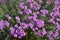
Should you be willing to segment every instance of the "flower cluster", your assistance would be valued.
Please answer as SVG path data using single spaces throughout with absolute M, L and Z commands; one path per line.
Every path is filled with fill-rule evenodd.
M 0 29 L 3 30 L 4 28 L 9 26 L 9 22 L 8 21 L 0 20 Z
M 11 27 L 10 30 L 10 34 L 14 36 L 15 37 L 21 38 L 27 34 L 25 32 L 21 26 L 17 27 L 18 26 L 14 27 Z
M 57 39 L 59 36 L 59 32 L 57 31 L 60 31 L 60 23 L 59 25 L 60 19 L 60 11 L 59 13 L 60 7 L 60 1 L 59 0 L 55 0 L 54 4 L 55 2 L 53 10 L 50 14 L 50 19 L 47 21 L 55 25 L 56 26 L 55 30 L 56 28 L 56 32 L 54 34 L 53 31 L 50 31 L 49 34 L 50 34 L 49 37 L 50 40 L 53 40 L 53 37 Z
M 48 14 L 48 10 L 44 9 L 40 9 L 41 7 L 41 5 L 40 5 L 36 2 L 33 0 L 28 1 L 30 0 L 25 1 L 27 2 L 21 3 L 20 2 L 19 7 L 24 11 L 19 11 L 18 14 L 22 15 L 27 14 L 25 15 L 30 15 L 25 18 L 26 24 L 28 21 L 28 26 L 27 24 L 28 28 L 27 26 L 28 30 L 30 28 L 35 34 L 41 37 L 43 37 L 46 33 L 46 29 L 44 27 L 44 20 L 39 20 L 38 17 L 39 19 L 38 15 L 43 17 L 47 16 L 45 15 Z M 29 6 L 26 6 L 26 4 L 29 4 Z M 41 27 L 42 29 L 40 33 L 40 31 Z M 37 12 L 32 12 L 35 11 Z M 22 25 L 21 22 L 20 24 Z M 38 11 L 39 10 L 41 11 Z M 39 34 L 40 35 L 38 35 L 38 34 Z
M 47 35 L 47 36 L 49 40 L 53 40 L 53 38 L 58 39 L 59 38 L 59 31 L 60 31 L 60 0 L 56 0 L 54 2 L 52 0 L 47 0 L 46 2 L 43 2 L 43 0 L 37 0 L 37 3 L 36 0 L 26 0 L 26 2 L 21 2 L 20 4 L 15 5 L 16 6 L 16 11 L 18 11 L 18 12 L 16 12 L 18 14 L 14 15 L 14 14 L 12 14 L 12 16 L 11 16 L 11 13 L 14 13 L 14 12 L 11 12 L 10 14 L 7 13 L 7 14 L 5 14 L 5 18 L 7 18 L 7 21 L 6 20 L 3 20 L 2 19 L 0 20 L 0 28 L 2 31 L 7 26 L 8 27 L 9 26 L 10 28 L 9 28 L 10 35 L 14 36 L 14 37 L 20 38 L 20 39 L 27 35 L 28 33 L 26 32 L 27 29 L 31 29 L 31 31 L 30 32 L 33 32 L 36 36 L 42 37 L 42 38 L 45 37 Z M 46 25 L 49 25 L 52 24 L 53 26 L 52 28 L 55 26 L 55 29 L 51 29 L 51 30 L 47 31 L 47 29 L 46 29 Z M 52 2 L 55 4 L 52 6 L 55 7 L 52 9 L 52 12 L 49 11 L 49 9 L 46 9 L 47 6 L 48 6 L 52 4 Z M 12 26 L 10 24 L 12 20 L 14 22 L 14 24 L 12 24 Z M 2 1 L 0 1 L 0 4 L 2 3 Z M 12 7 L 12 9 L 15 9 Z M 22 19 L 24 19 L 23 22 Z M 49 15 L 49 17 L 47 17 Z M 42 17 L 43 19 L 41 19 Z M 48 26 L 47 28 L 49 28 Z M 20 10 L 19 10 L 20 7 Z M 39 3 L 41 3 L 39 4 Z M 46 3 L 44 4 L 44 3 Z M 8 22 L 8 21 L 10 21 Z M 51 23 L 49 24 L 49 23 Z M 6 0 L 7 1 L 7 0 Z M 43 4 L 44 4 L 44 5 Z M 46 5 L 45 5 L 46 4 Z M 45 6 L 46 6 L 46 7 Z M 13 15 L 14 15 L 14 16 Z M 13 17 L 12 16 L 13 16 Z M 48 23 L 48 24 L 47 23 Z

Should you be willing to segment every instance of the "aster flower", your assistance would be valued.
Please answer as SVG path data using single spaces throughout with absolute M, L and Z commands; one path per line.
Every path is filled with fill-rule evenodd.
M 32 16 L 37 17 L 37 14 L 35 13 L 32 14 L 34 15 Z
M 27 8 L 28 7 L 23 4 L 25 3 L 20 3 L 19 6 L 20 8 L 26 10 Z
M 48 34 L 49 40 L 53 40 L 53 32 L 51 31 L 50 30 Z
M 37 14 L 35 13 L 33 13 L 33 21 L 36 21 L 37 19 Z
M 20 8 L 24 9 L 24 3 L 20 3 L 19 6 Z
M 0 20 L 0 29 L 3 30 L 1 29 L 5 28 L 4 21 L 2 20 Z
M 40 14 L 41 13 L 37 11 L 36 14 Z
M 15 34 L 14 33 L 14 37 L 17 37 L 19 35 Z
M 35 0 L 26 0 L 27 3 L 30 3 L 34 1 Z
M 55 5 L 59 5 L 60 3 L 60 1 L 59 0 L 55 0 Z
M 57 16 L 60 16 L 60 15 L 59 11 L 56 11 L 60 9 L 57 8 L 55 12 L 56 17 Z
M 13 27 L 11 27 L 10 30 L 10 34 L 13 35 L 14 35 L 16 29 Z
M 47 33 L 44 27 L 42 30 L 37 30 L 39 31 L 35 32 L 36 35 L 42 37 Z
M 51 12 L 50 15 L 52 18 L 55 18 L 56 14 L 57 13 Z
M 20 18 L 21 17 L 17 16 L 15 18 L 19 24 L 20 21 Z
M 31 23 L 28 24 L 31 29 L 35 26 Z
M 55 19 L 59 22 L 60 22 L 60 19 L 58 18 Z
M 17 28 L 18 28 L 18 24 L 15 24 L 14 27 Z
M 28 24 L 24 23 L 25 22 L 20 22 L 21 27 L 24 29 L 28 28 Z
M 9 22 L 8 21 L 0 20 L 0 29 L 2 30 L 7 26 L 9 26 Z
M 29 20 L 34 18 L 32 17 L 34 16 L 28 16 L 27 19 L 29 19 Z
M 36 21 L 37 20 L 36 16 L 33 16 L 33 21 Z
M 55 24 L 55 22 L 53 18 L 52 18 L 47 21 L 53 24 Z
M 21 11 L 17 12 L 21 15 L 23 15 L 23 11 Z
M 39 31 L 35 32 L 34 31 L 35 35 L 40 36 L 41 36 L 41 30 L 37 30 Z
M 21 38 L 26 35 L 25 31 L 23 30 L 21 26 L 20 26 L 17 28 L 11 27 L 10 30 L 10 34 L 14 36 L 15 37 Z
M 45 28 L 43 28 L 42 31 L 42 37 L 47 33 Z
M 50 5 L 48 4 L 51 4 L 51 0 L 47 0 L 46 3 L 46 4 Z
M 38 27 L 33 28 L 36 30 L 39 30 Z
M 44 27 L 44 21 L 43 20 L 39 20 L 35 23 L 37 23 L 37 27 L 39 28 Z
M 48 14 L 48 10 L 43 9 L 45 10 L 40 10 L 41 14 L 41 16 L 45 17 L 46 14 Z
M 53 34 L 54 38 L 58 39 L 58 35 L 59 35 L 58 31 L 57 31 Z
M 21 28 L 18 28 L 16 31 L 17 34 L 22 36 L 25 35 L 24 32 L 25 31 Z M 20 25 L 20 27 L 21 27 L 21 26 Z M 23 34 L 24 35 L 22 35 L 22 34 Z
M 26 35 L 25 31 L 20 27 L 22 26 L 18 27 L 18 30 L 17 28 L 16 33 L 22 37 Z
M 7 19 L 12 19 L 10 15 L 8 14 L 5 15 Z
M 9 22 L 8 21 L 4 21 L 4 24 L 7 26 L 9 26 Z
M 26 12 L 26 14 L 31 14 L 33 12 L 29 9 L 27 9 L 23 12 Z
M 56 30 L 58 30 L 59 32 L 60 28 L 60 25 L 58 25 L 60 24 L 56 25 Z
M 30 3 L 30 7 L 32 10 L 36 10 L 40 9 L 41 6 L 39 5 L 34 1 L 33 3 Z

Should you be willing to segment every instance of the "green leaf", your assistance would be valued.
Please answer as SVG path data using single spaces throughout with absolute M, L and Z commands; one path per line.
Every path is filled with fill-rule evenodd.
M 0 37 L 1 39 L 0 40 L 5 40 L 5 39 L 2 33 L 0 33 Z
M 46 2 L 48 0 L 43 0 L 41 1 Z
M 53 4 L 48 5 L 45 9 L 48 9 L 50 11 L 48 12 L 52 12 L 53 8 Z

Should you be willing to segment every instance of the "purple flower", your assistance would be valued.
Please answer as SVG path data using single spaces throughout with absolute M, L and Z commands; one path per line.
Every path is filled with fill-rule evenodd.
M 30 7 L 32 10 L 36 10 L 40 9 L 41 6 L 39 5 L 34 1 L 35 2 L 30 3 Z
M 32 17 L 34 16 L 28 16 L 27 19 L 29 19 L 29 20 L 34 18 Z
M 14 33 L 14 37 L 17 37 L 19 35 L 15 34 Z
M 33 16 L 33 21 L 36 21 L 37 20 L 36 16 Z
M 53 12 L 51 12 L 50 15 L 51 17 L 55 17 L 57 15 Z
M 35 26 L 31 23 L 28 24 L 31 29 Z
M 48 10 L 43 9 L 45 10 L 40 10 L 41 14 L 41 16 L 45 17 L 46 14 L 48 14 Z
M 20 3 L 19 6 L 20 8 L 24 9 L 24 3 Z
M 36 34 L 34 35 L 41 36 L 41 30 L 39 30 L 34 33 Z
M 41 13 L 37 11 L 36 14 L 40 14 Z
M 16 29 L 13 27 L 11 27 L 10 30 L 10 34 L 13 35 L 14 35 Z
M 25 3 L 20 3 L 19 6 L 20 8 L 26 10 L 27 8 L 28 7 L 23 4 Z
M 53 40 L 53 38 L 51 37 L 49 37 L 49 40 Z
M 8 19 L 12 19 L 10 15 L 8 14 L 6 14 L 6 18 Z
M 17 16 L 14 18 L 18 21 L 20 21 L 20 20 L 19 16 Z
M 39 20 L 35 23 L 37 23 L 37 27 L 39 28 L 44 27 L 44 21 L 43 20 Z
M 18 28 L 18 24 L 15 24 L 14 27 L 17 28 Z
M 39 30 L 38 27 L 33 28 L 36 30 Z
M 60 24 L 56 25 L 56 30 L 59 31 L 60 29 L 60 25 L 58 25 Z
M 59 26 L 59 23 L 57 22 L 54 24 L 57 26 Z
M 19 14 L 22 15 L 23 13 L 23 11 L 19 11 Z
M 60 1 L 59 0 L 55 0 L 55 5 L 59 5 L 60 3 Z
M 7 26 L 9 26 L 9 22 L 7 21 L 6 21 L 3 23 Z
M 57 30 L 53 35 L 57 40 L 59 34 Z
M 29 9 L 27 9 L 23 12 L 26 12 L 26 14 L 31 14 L 33 12 Z
M 32 14 L 34 15 L 32 16 L 37 17 L 37 14 L 35 13 Z
M 59 13 L 60 8 L 57 7 L 56 11 L 55 12 L 56 16 L 60 16 L 60 11 Z
M 39 31 L 35 32 L 36 35 L 42 37 L 47 33 L 44 27 L 42 30 L 37 30 Z
M 37 14 L 35 13 L 33 13 L 33 21 L 36 21 L 37 19 Z
M 35 0 L 26 0 L 27 3 L 30 3 L 34 1 Z
M 2 30 L 7 26 L 9 26 L 9 22 L 8 21 L 0 20 L 0 29 Z
M 53 32 L 51 31 L 50 30 L 48 34 L 49 40 L 53 40 Z
M 56 18 L 57 21 L 60 22 L 60 18 Z
M 15 37 L 21 38 L 27 34 L 25 33 L 24 28 L 23 30 L 21 26 L 17 27 L 19 28 L 11 27 L 10 30 L 10 34 L 14 36 Z
M 21 27 L 24 29 L 28 28 L 28 25 L 26 23 L 22 22 L 20 22 Z
M 21 37 L 26 35 L 25 31 L 21 28 L 21 27 L 20 25 L 16 31 L 17 34 L 21 36 Z
M 52 18 L 47 21 L 53 24 L 55 24 L 55 22 L 53 18 Z
M 46 4 L 49 4 L 47 5 L 51 4 L 51 0 L 47 0 Z
M 31 2 L 30 4 L 30 8 L 33 8 L 33 6 Z
M 4 21 L 2 20 L 0 20 L 0 29 L 3 30 L 1 29 L 5 28 Z
M 42 32 L 42 37 L 47 33 L 45 28 L 43 28 L 41 32 Z
M 2 0 L 0 0 L 0 4 L 2 4 Z

